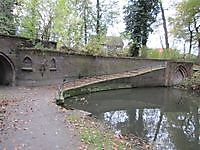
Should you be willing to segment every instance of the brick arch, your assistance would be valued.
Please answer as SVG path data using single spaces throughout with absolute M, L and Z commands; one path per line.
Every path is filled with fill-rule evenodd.
M 182 65 L 178 65 L 175 70 L 174 73 L 173 78 L 173 82 L 174 84 L 178 84 L 189 76 L 188 72 L 185 66 Z
M 15 68 L 13 63 L 7 55 L 1 52 L 0 53 L 0 72 L 1 70 L 0 77 L 0 85 L 6 85 L 13 86 L 15 83 Z

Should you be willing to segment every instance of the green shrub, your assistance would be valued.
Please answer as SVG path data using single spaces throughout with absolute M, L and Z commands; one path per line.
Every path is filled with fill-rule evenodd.
M 180 84 L 180 87 L 184 88 L 189 90 L 200 94 L 200 71 L 199 71 L 195 73 L 194 73 L 191 79 L 187 79 Z
M 165 59 L 169 59 L 178 60 L 183 59 L 183 55 L 180 54 L 178 50 L 172 49 L 165 49 L 161 52 L 157 49 L 148 49 L 146 50 L 147 52 L 147 58 L 152 58 Z
M 147 58 L 161 58 L 160 52 L 158 50 L 152 49 L 147 49 Z

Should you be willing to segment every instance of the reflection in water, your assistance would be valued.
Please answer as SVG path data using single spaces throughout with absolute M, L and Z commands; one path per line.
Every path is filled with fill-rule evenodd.
M 117 127 L 118 124 L 126 122 L 129 118 L 128 117 L 126 111 L 111 111 L 113 112 L 108 112 L 104 113 L 104 119 L 105 121 L 110 123 L 112 126 L 113 127 L 115 127 L 112 129 L 115 129 L 115 132 L 117 134 L 122 134 L 121 131 L 122 130 L 118 130 L 116 131 L 116 129 L 120 129 Z
M 114 131 L 118 134 L 133 134 L 146 139 L 151 142 L 155 144 L 155 149 L 159 149 L 168 150 L 172 149 L 183 150 L 194 150 L 198 149 L 200 142 L 200 131 L 199 127 L 200 123 L 200 107 L 199 97 L 191 96 L 185 92 L 180 90 L 163 88 L 144 88 L 142 89 L 135 89 L 121 90 L 97 93 L 69 99 L 66 100 L 66 104 L 76 108 L 88 111 L 92 113 L 100 119 L 103 120 L 112 126 Z

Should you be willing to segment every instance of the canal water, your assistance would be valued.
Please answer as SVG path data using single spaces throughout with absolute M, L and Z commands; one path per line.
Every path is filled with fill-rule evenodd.
M 200 97 L 189 94 L 185 91 L 169 88 L 134 88 L 136 89 L 115 90 L 96 93 L 71 98 L 66 100 L 65 104 L 74 108 L 84 110 L 90 112 L 94 115 L 99 119 L 107 123 L 112 127 L 116 134 L 126 135 L 129 134 L 133 134 L 147 140 L 154 145 L 154 149 L 161 150 L 195 150 L 200 149 Z

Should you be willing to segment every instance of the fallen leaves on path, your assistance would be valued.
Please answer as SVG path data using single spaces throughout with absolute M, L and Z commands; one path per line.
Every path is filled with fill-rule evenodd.
M 6 125 L 5 124 L 5 120 L 10 114 L 11 113 L 7 112 L 7 108 L 8 106 L 13 105 L 16 103 L 16 99 L 12 98 L 14 99 L 9 99 L 5 97 L 7 96 L 1 95 L 0 96 L 0 131 L 3 131 L 4 130 Z

